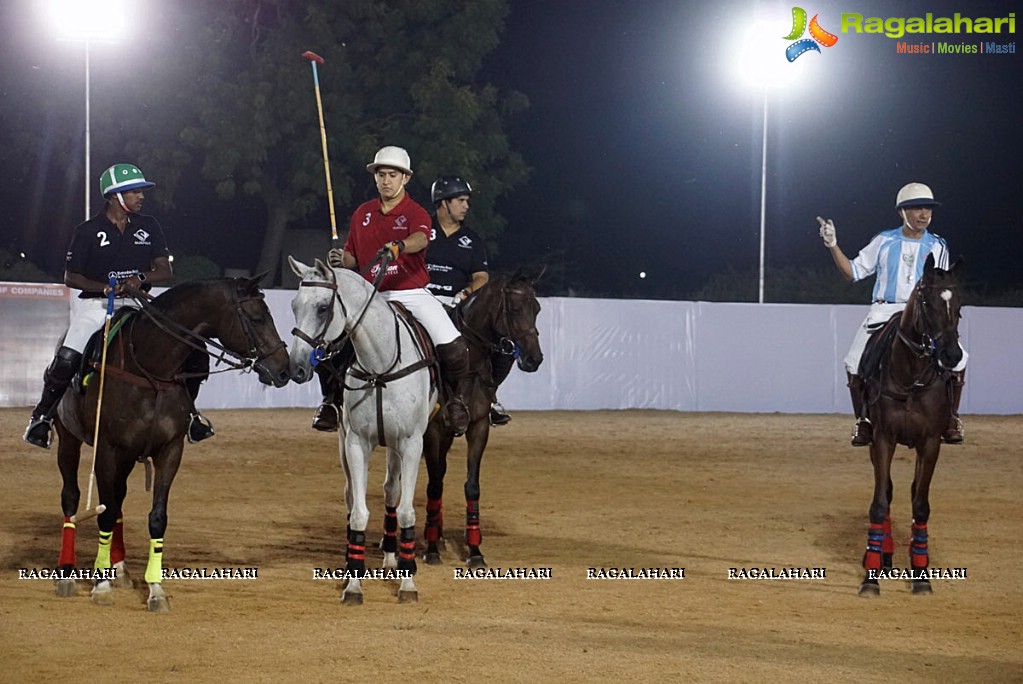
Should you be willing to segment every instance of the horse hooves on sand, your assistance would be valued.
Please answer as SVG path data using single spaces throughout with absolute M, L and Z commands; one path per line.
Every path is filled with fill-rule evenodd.
M 93 589 L 91 593 L 91 601 L 96 605 L 104 606 L 113 605 L 114 601 L 113 591 L 110 581 L 105 580 L 98 583 Z
M 134 582 L 130 576 L 123 560 L 118 562 L 119 563 L 114 564 L 115 576 L 112 583 L 115 588 L 122 589 L 134 589 Z
M 150 592 L 147 601 L 147 610 L 150 612 L 169 612 L 170 608 L 169 599 L 160 584 L 149 584 Z
M 933 591 L 929 580 L 923 579 L 925 580 L 916 580 L 912 581 L 911 589 L 913 594 L 931 594 Z
M 418 603 L 418 591 L 414 590 L 399 590 L 397 597 L 400 604 Z
M 341 603 L 344 605 L 363 605 L 363 593 L 346 592 L 342 592 Z
M 865 581 L 859 586 L 858 595 L 865 598 L 880 597 L 880 588 L 877 581 Z
M 481 568 L 486 568 L 487 565 L 483 556 L 481 555 L 470 555 L 466 562 L 467 566 L 472 569 Z
M 56 595 L 60 597 L 71 597 L 76 595 L 77 591 L 76 581 L 73 579 L 62 579 L 55 582 L 55 589 Z
M 423 560 L 429 565 L 438 565 L 442 564 L 442 560 L 439 552 L 435 551 L 427 551 L 423 556 Z

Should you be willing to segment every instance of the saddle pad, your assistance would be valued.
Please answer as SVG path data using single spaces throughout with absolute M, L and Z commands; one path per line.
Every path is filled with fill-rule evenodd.
M 859 366 L 859 374 L 862 380 L 869 383 L 875 383 L 880 380 L 885 362 L 894 343 L 902 313 L 898 311 L 884 324 L 872 332 L 865 347 Z

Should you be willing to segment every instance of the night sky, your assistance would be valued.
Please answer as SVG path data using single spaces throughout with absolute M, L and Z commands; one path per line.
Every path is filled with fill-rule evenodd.
M 756 270 L 759 246 L 762 94 L 737 80 L 733 66 L 746 26 L 756 16 L 779 22 L 778 51 L 786 47 L 792 4 L 736 2 L 511 0 L 503 43 L 487 61 L 479 80 L 526 93 L 532 108 L 507 126 L 512 141 L 532 168 L 531 180 L 497 205 L 510 224 L 491 262 L 496 269 L 545 260 L 560 265 L 582 293 L 599 296 L 683 296 L 723 269 Z M 1023 91 L 1021 55 L 897 55 L 895 39 L 838 32 L 843 11 L 886 17 L 936 16 L 1003 17 L 1018 5 L 1010 2 L 861 2 L 801 4 L 840 40 L 835 46 L 797 59 L 802 75 L 796 84 L 768 96 L 767 271 L 776 266 L 830 267 L 831 261 L 817 236 L 817 214 L 835 219 L 840 243 L 851 258 L 877 231 L 895 227 L 894 194 L 906 181 L 926 182 L 942 203 L 930 228 L 968 259 L 971 281 L 993 287 L 1019 286 L 1023 236 L 1020 216 Z M 64 245 L 33 244 L 25 238 L 38 226 L 81 216 L 81 156 L 51 149 L 43 138 L 38 153 L 51 159 L 52 170 L 37 180 L 31 203 L 9 201 L 0 211 L 0 247 L 29 243 L 31 258 L 58 272 Z M 251 266 L 259 252 L 255 243 L 216 244 L 202 226 L 231 216 L 221 206 L 179 206 L 175 213 L 155 211 L 182 250 L 210 254 L 229 267 Z M 17 2 L 1 11 L 9 38 L 0 53 L 6 68 L 53 64 L 32 51 L 49 40 L 32 20 L 14 17 L 29 3 Z M 53 111 L 38 113 L 58 126 L 81 124 L 80 56 L 45 75 L 53 82 Z M 946 36 L 946 42 L 1017 41 L 1017 34 Z M 19 161 L 0 150 L 0 179 L 19 174 Z M 17 92 L 6 91 L 0 101 L 0 114 L 17 106 Z M 95 68 L 110 68 L 117 60 L 100 54 Z M 906 36 L 910 42 L 943 38 Z M 344 223 L 351 208 L 338 207 Z

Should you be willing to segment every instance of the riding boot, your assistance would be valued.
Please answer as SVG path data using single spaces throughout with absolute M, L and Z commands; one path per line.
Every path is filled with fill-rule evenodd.
M 317 430 L 327 432 L 335 432 L 339 430 L 340 404 L 339 390 L 340 384 L 336 375 L 328 365 L 330 361 L 324 360 L 315 366 L 315 372 L 319 380 L 323 399 L 314 416 L 311 427 Z
M 23 437 L 25 442 L 43 448 L 49 448 L 52 442 L 52 419 L 59 402 L 70 383 L 81 362 L 81 354 L 71 348 L 62 346 L 57 351 L 51 363 L 44 373 L 44 387 L 40 401 L 34 409 Z
M 471 386 L 468 347 L 464 338 L 460 336 L 451 342 L 436 347 L 441 364 L 442 375 L 449 390 L 449 396 L 446 406 L 449 424 L 456 437 L 466 433 L 469 423 L 469 417 L 466 400 L 470 395 Z
M 864 413 L 864 389 L 861 377 L 847 372 L 849 388 L 856 420 L 851 437 L 851 446 L 867 446 L 872 443 L 873 433 L 873 426 Z
M 515 362 L 515 356 L 498 351 L 490 354 L 493 389 L 492 402 L 489 417 L 492 426 L 501 426 L 510 422 L 511 418 L 497 398 L 496 393 L 497 388 L 509 374 Z
M 945 431 L 942 436 L 942 440 L 946 443 L 951 444 L 961 444 L 964 440 L 964 433 L 963 426 L 958 414 L 959 406 L 965 380 L 965 371 L 961 371 L 957 372 L 953 371 L 948 381 L 950 394 L 950 414 L 948 423 Z
M 198 395 L 201 384 L 209 377 L 209 357 L 204 351 L 194 350 L 186 359 L 183 369 L 186 375 L 184 382 L 192 403 L 192 410 L 190 414 L 190 419 L 187 431 L 187 438 L 190 443 L 196 443 L 215 435 L 212 424 L 207 418 L 203 416 L 195 406 L 195 401 Z

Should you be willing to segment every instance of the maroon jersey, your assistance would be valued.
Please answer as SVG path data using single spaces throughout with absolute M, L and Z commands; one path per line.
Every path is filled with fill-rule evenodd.
M 405 239 L 415 233 L 423 233 L 428 239 L 430 235 L 431 220 L 427 212 L 406 193 L 397 206 L 387 213 L 382 212 L 380 199 L 376 198 L 361 205 L 353 214 L 344 250 L 355 257 L 360 271 L 373 262 L 379 249 L 392 241 Z M 402 253 L 396 262 L 390 264 L 380 287 L 380 291 L 401 290 L 427 287 L 429 277 L 425 264 L 425 250 L 413 254 Z M 370 282 L 374 281 L 379 270 L 379 263 L 364 276 Z

